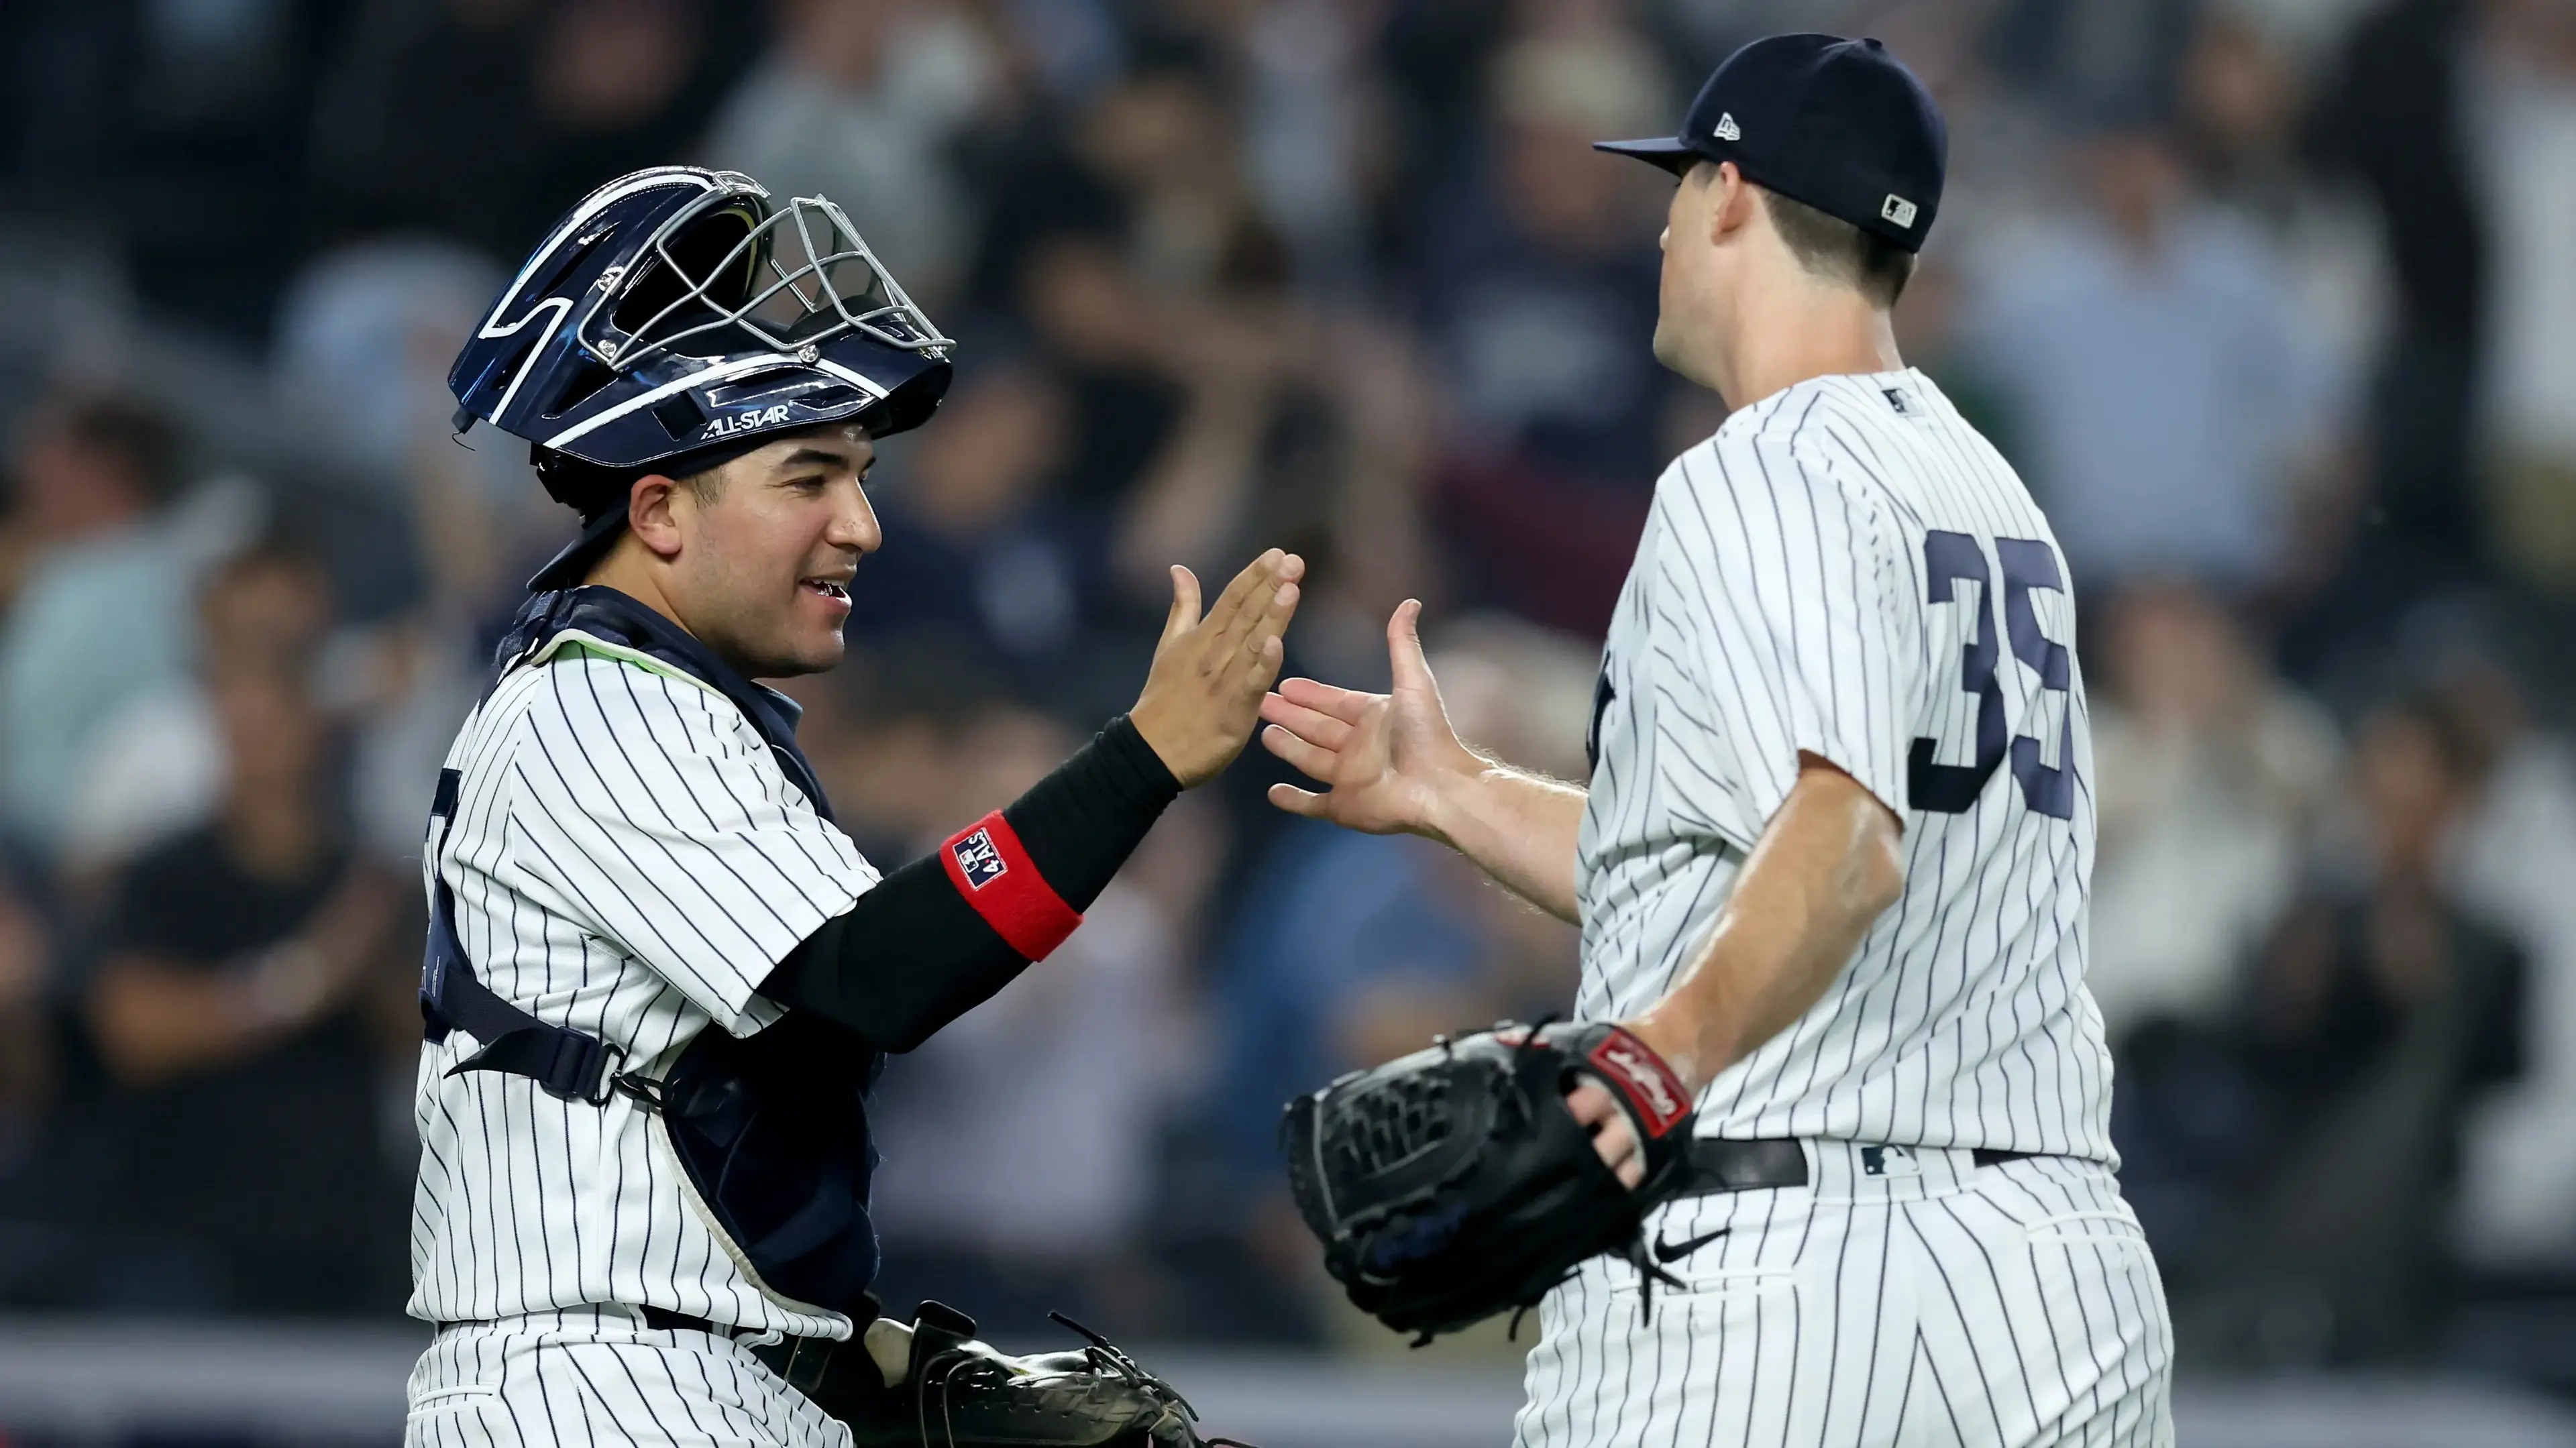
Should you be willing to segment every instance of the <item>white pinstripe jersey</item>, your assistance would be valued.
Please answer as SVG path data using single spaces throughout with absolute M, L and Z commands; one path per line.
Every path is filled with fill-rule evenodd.
M 2110 1066 L 2097 1010 L 2084 988 L 2085 904 L 2094 849 L 2091 752 L 2067 574 L 2049 526 L 2010 467 L 1919 371 L 1812 378 L 1741 410 L 1664 473 L 1608 638 L 1594 721 L 1594 768 L 1578 852 L 1583 1018 L 1630 1017 L 1663 995 L 1703 943 L 1747 853 L 1796 780 L 1802 750 L 1840 766 L 1899 814 L 1904 827 L 1905 888 L 1814 1008 L 1710 1084 L 1701 1101 L 1700 1134 L 1741 1138 L 1800 1136 L 1927 1146 L 1990 1147 L 2116 1161 L 2107 1130 Z
M 780 1009 L 753 992 L 785 953 L 876 882 L 876 870 L 789 782 L 753 724 L 721 693 L 648 657 L 569 630 L 533 659 L 513 667 L 467 720 L 446 761 L 463 775 L 457 812 L 443 852 L 424 850 L 453 888 L 457 931 L 476 972 L 495 992 L 546 1021 L 586 1031 L 627 1052 L 626 1068 L 658 1078 L 696 1034 L 712 1025 L 745 1037 L 778 1020 Z M 548 1097 L 531 1078 L 486 1071 L 444 1074 L 479 1044 L 460 1031 L 423 1049 L 414 1113 L 423 1147 L 412 1225 L 413 1315 L 435 1321 L 480 1321 L 593 1303 L 639 1304 L 798 1335 L 847 1336 L 847 1318 L 765 1293 L 710 1225 L 655 1118 L 621 1094 L 600 1107 Z

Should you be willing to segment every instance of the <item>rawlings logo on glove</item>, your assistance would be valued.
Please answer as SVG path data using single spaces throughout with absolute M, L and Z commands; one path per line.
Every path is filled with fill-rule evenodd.
M 1608 1084 L 1624 1098 L 1645 1136 L 1662 1136 L 1691 1114 L 1688 1097 L 1676 1073 L 1658 1054 L 1625 1029 L 1613 1026 L 1608 1036 L 1587 1056 Z
M 1527 1310 L 1591 1256 L 1614 1252 L 1647 1277 L 1679 1285 L 1648 1253 L 1642 1231 L 1644 1215 L 1681 1190 L 1694 1111 L 1679 1076 L 1645 1042 L 1612 1023 L 1526 1027 L 1506 1023 L 1338 1080 L 1289 1104 L 1282 1128 L 1293 1192 L 1305 1222 L 1324 1245 L 1327 1267 L 1359 1307 L 1423 1342 L 1506 1310 Z M 1631 1119 L 1645 1159 L 1645 1177 L 1632 1192 L 1611 1172 L 1562 1098 L 1580 1077 L 1601 1081 Z

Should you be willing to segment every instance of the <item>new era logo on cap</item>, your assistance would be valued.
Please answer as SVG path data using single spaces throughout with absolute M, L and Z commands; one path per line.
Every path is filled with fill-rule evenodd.
M 1901 228 L 1910 228 L 1919 212 L 1916 204 L 1892 193 L 1886 197 L 1881 210 L 1882 218 Z
M 1732 142 L 1741 140 L 1741 128 L 1730 113 L 1723 113 L 1711 132 L 1717 139 Z

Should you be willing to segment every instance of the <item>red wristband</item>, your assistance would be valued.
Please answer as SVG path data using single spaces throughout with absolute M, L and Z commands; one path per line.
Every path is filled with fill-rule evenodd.
M 1678 1076 L 1654 1049 L 1623 1027 L 1613 1026 L 1590 1052 L 1587 1059 L 1607 1083 L 1625 1098 L 1650 1137 L 1659 1139 L 1691 1114 L 1692 1101 Z
M 1018 953 L 1030 961 L 1041 960 L 1059 946 L 1082 922 L 1082 915 L 1067 904 L 1044 879 L 1003 815 L 997 810 L 949 838 L 940 849 L 942 864 L 952 884 L 971 907 Z

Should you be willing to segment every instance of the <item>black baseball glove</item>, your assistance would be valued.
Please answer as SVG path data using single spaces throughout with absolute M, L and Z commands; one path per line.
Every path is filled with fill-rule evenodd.
M 1241 1448 L 1230 1439 L 1202 1439 L 1195 1426 L 1195 1412 L 1179 1393 L 1097 1334 L 1057 1314 L 1056 1320 L 1086 1339 L 1085 1347 L 1064 1352 L 1011 1357 L 974 1338 L 974 1319 L 935 1301 L 924 1301 L 913 1324 L 882 1363 L 875 1356 L 873 1339 L 838 1345 L 826 1380 L 810 1391 L 818 1404 L 851 1428 L 853 1448 Z
M 1644 1214 L 1681 1190 L 1694 1111 L 1679 1078 L 1653 1050 L 1623 1028 L 1607 1023 L 1529 1027 L 1506 1023 L 1335 1081 L 1289 1104 L 1282 1131 L 1294 1196 L 1307 1225 L 1324 1244 L 1328 1269 L 1357 1306 L 1422 1342 L 1509 1309 L 1525 1311 L 1595 1254 L 1619 1253 L 1651 1280 L 1676 1281 L 1646 1256 Z M 1588 1131 L 1568 1110 L 1562 1095 L 1583 1076 L 1601 1082 L 1627 1113 L 1644 1152 L 1645 1179 L 1630 1191 L 1599 1158 Z

